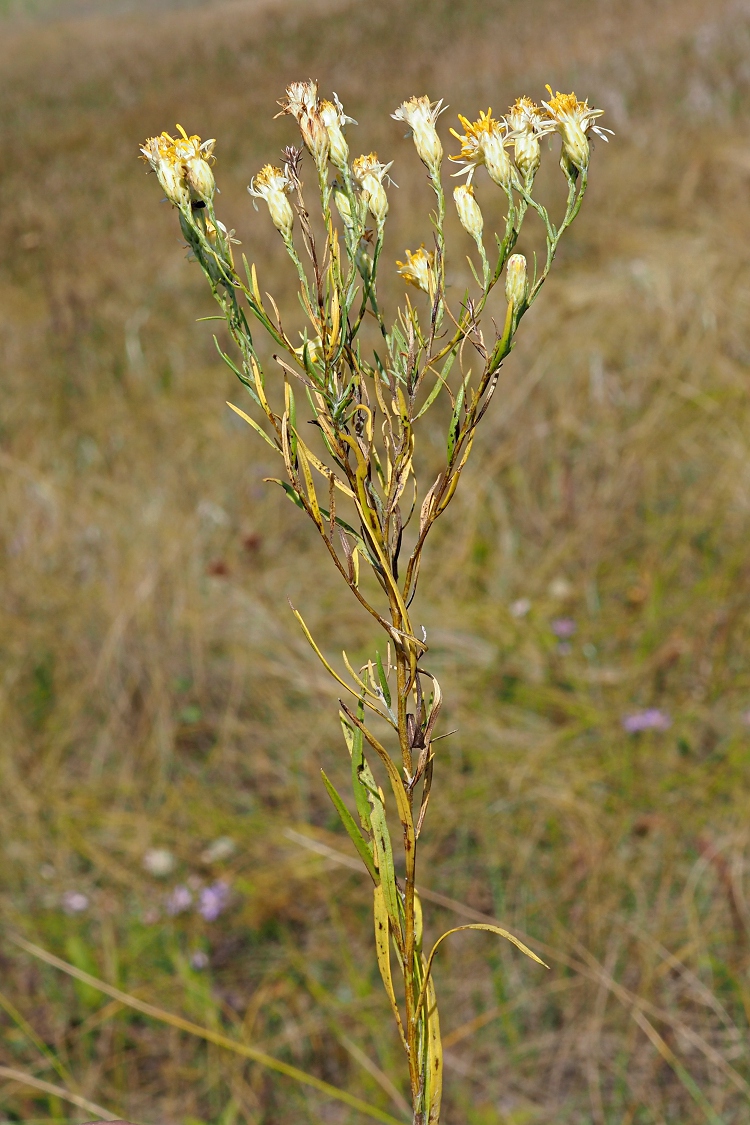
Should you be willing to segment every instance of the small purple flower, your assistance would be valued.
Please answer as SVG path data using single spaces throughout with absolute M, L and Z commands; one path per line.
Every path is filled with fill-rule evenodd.
M 84 912 L 89 907 L 89 899 L 87 895 L 81 892 L 75 891 L 67 891 L 62 895 L 61 902 L 64 911 L 69 914 L 75 914 Z
M 627 733 L 637 733 L 648 729 L 667 730 L 671 725 L 672 719 L 664 712 L 654 707 L 622 717 L 622 726 Z
M 209 964 L 209 959 L 207 954 L 203 950 L 198 950 L 193 953 L 190 958 L 191 967 L 196 971 L 200 971 L 206 969 Z
M 165 908 L 168 915 L 174 916 L 183 912 L 191 906 L 193 901 L 193 896 L 190 890 L 184 885 L 176 885 L 165 900 Z
M 577 630 L 576 622 L 573 619 L 566 617 L 554 619 L 551 623 L 551 629 L 554 635 L 560 639 L 567 639 L 573 636 Z
M 219 881 L 203 889 L 200 894 L 198 906 L 198 911 L 206 921 L 215 921 L 226 907 L 229 897 L 229 885 L 225 882 Z

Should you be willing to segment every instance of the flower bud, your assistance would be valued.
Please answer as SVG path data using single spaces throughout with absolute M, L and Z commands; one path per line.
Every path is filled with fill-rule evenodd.
M 534 178 L 541 162 L 541 148 L 538 136 L 530 132 L 515 138 L 515 162 L 524 179 L 527 183 Z
M 207 160 L 201 156 L 190 158 L 186 163 L 186 175 L 187 183 L 193 196 L 209 204 L 213 199 L 215 188 L 215 179 L 211 168 Z
M 520 254 L 513 254 L 508 260 L 506 270 L 505 292 L 508 303 L 516 310 L 524 306 L 528 296 L 527 266 L 525 257 Z
M 352 229 L 356 223 L 352 214 L 350 199 L 338 181 L 334 181 L 333 186 L 333 195 L 335 204 L 339 214 L 346 228 Z
M 474 197 L 474 189 L 472 185 L 460 185 L 455 188 L 453 193 L 461 225 L 474 239 L 477 243 L 481 243 L 483 228 L 483 217 L 480 209 Z
M 432 104 L 427 96 L 409 98 L 391 116 L 396 120 L 404 121 L 410 127 L 418 156 L 433 175 L 437 175 L 443 155 L 443 149 L 435 128 L 435 123 L 441 111 L 442 100 Z
M 253 179 L 247 190 L 254 198 L 261 198 L 266 201 L 273 224 L 287 241 L 291 237 L 294 219 L 294 215 L 286 194 L 290 189 L 289 180 L 279 168 L 266 164 Z

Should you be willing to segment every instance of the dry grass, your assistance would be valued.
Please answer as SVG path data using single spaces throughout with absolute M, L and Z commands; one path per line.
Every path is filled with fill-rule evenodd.
M 218 140 L 221 207 L 272 290 L 283 286 L 271 224 L 251 210 L 244 185 L 292 133 L 270 117 L 286 81 L 311 74 L 338 92 L 361 123 L 357 136 L 399 160 L 389 256 L 415 241 L 409 206 L 425 188 L 387 110 L 423 88 L 465 112 L 553 83 L 607 107 L 618 138 L 595 153 L 590 195 L 546 295 L 529 317 L 462 491 L 432 547 L 421 612 L 448 697 L 447 730 L 428 842 L 433 886 L 558 951 L 549 974 L 479 935 L 465 935 L 442 955 L 437 980 L 448 1047 L 447 1120 L 485 1123 L 745 1125 L 750 1111 L 750 944 L 748 795 L 750 436 L 750 283 L 748 18 L 739 4 L 660 3 L 595 3 L 483 6 L 289 1 L 282 11 L 260 1 L 0 25 L 2 193 L 0 272 L 2 547 L 0 738 L 5 924 L 125 989 L 271 1051 L 398 1114 L 377 1069 L 404 1083 L 370 946 L 367 889 L 360 877 L 307 853 L 282 834 L 292 824 L 345 851 L 317 775 L 343 769 L 334 700 L 285 607 L 289 595 L 335 654 L 344 636 L 370 637 L 351 605 L 341 605 L 321 551 L 295 510 L 263 485 L 264 453 L 223 404 L 242 401 L 197 317 L 213 313 L 197 269 L 184 261 L 172 219 L 134 159 L 138 140 L 176 121 Z M 8 1000 L 3 1061 L 144 1122 L 354 1121 L 350 1111 L 111 1004 L 4 945 L 2 993 Z M 189 878 L 232 882 L 232 907 L 211 924 L 193 913 L 152 921 L 170 887 Z M 66 1118 L 72 1107 L 6 1080 L 1 1101 L 10 1120 Z M 672 715 L 669 731 L 626 735 L 622 715 L 655 706 Z M 173 850 L 179 867 L 166 881 L 147 875 L 141 857 L 155 845 Z M 238 842 L 235 856 L 212 864 L 200 860 L 207 843 L 224 834 Z M 560 652 L 550 622 L 564 615 L 578 624 L 569 653 Z M 87 894 L 90 908 L 72 917 L 59 904 L 69 890 Z M 58 1061 L 58 1074 L 27 1032 L 24 1019 Z M 208 952 L 209 968 L 191 969 L 190 955 Z M 509 609 L 521 597 L 532 603 L 522 618 Z

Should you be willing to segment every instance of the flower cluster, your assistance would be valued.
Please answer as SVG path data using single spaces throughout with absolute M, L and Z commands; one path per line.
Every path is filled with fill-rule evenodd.
M 589 106 L 587 101 L 580 102 L 574 93 L 552 95 L 551 87 L 547 87 L 551 98 L 540 106 L 526 96 L 518 98 L 506 115 L 498 119 L 493 117 L 491 108 L 481 112 L 476 122 L 459 115 L 464 132 L 450 131 L 461 143 L 461 152 L 449 159 L 464 166 L 456 175 L 467 174 L 470 183 L 477 166 L 484 165 L 493 181 L 507 191 L 514 184 L 513 167 L 507 150 L 513 146 L 515 166 L 527 188 L 532 182 L 541 161 L 540 138 L 557 131 L 562 139 L 562 161 L 567 171 L 577 174 L 587 171 L 590 156 L 588 133 L 593 132 L 606 142 L 611 131 L 594 124 L 604 111 Z
M 188 136 L 182 126 L 177 125 L 179 136 L 174 138 L 166 132 L 148 139 L 141 148 L 142 157 L 151 165 L 168 200 L 176 206 L 186 208 L 195 203 L 206 205 L 214 199 L 215 181 L 211 167 L 215 139 L 202 141 L 198 135 Z

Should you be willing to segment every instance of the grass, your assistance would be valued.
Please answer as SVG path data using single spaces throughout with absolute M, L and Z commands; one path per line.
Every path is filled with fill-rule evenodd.
M 345 635 L 372 639 L 353 607 L 341 606 L 320 548 L 291 506 L 260 482 L 271 463 L 223 402 L 244 403 L 213 349 L 209 298 L 135 157 L 140 139 L 177 121 L 218 141 L 220 206 L 272 292 L 283 286 L 274 231 L 245 195 L 248 178 L 292 136 L 270 120 L 286 81 L 313 74 L 358 117 L 361 145 L 398 160 L 388 256 L 415 244 L 409 205 L 425 189 L 389 111 L 413 92 L 447 97 L 452 117 L 551 84 L 604 105 L 617 138 L 594 152 L 590 193 L 544 298 L 530 315 L 460 492 L 430 551 L 420 609 L 447 700 L 446 729 L 427 841 L 434 890 L 529 936 L 552 967 L 548 973 L 481 934 L 459 935 L 442 949 L 436 977 L 447 1043 L 446 1120 L 564 1125 L 744 1125 L 749 1105 L 750 909 L 748 905 L 749 505 L 750 221 L 747 216 L 748 20 L 736 6 L 691 3 L 530 5 L 354 4 L 325 0 L 304 9 L 291 1 L 281 10 L 240 3 L 2 23 L 0 294 L 2 537 L 0 744 L 3 925 L 116 988 L 312 1073 L 398 1117 L 406 1082 L 373 958 L 366 881 L 284 834 L 290 827 L 348 855 L 317 771 L 344 776 L 334 696 L 286 607 L 289 596 L 335 658 Z M 2 949 L 3 1063 L 140 1122 L 359 1122 L 353 1109 L 134 1011 L 4 943 Z M 5 1077 L 0 1091 L 6 1120 L 84 1120 L 87 1111 Z M 199 889 L 223 879 L 231 885 L 230 907 L 211 923 L 192 910 L 168 917 L 163 902 L 177 884 Z M 671 716 L 668 730 L 626 734 L 622 717 L 651 706 Z M 165 879 L 148 874 L 142 858 L 155 847 L 172 851 L 177 865 Z M 551 625 L 562 617 L 577 624 L 566 652 Z M 426 919 L 433 932 L 456 915 L 434 902 Z M 213 860 L 206 847 L 229 836 L 236 851 Z M 66 893 L 87 895 L 85 911 L 65 913 Z M 454 285 L 469 272 L 454 262 Z

